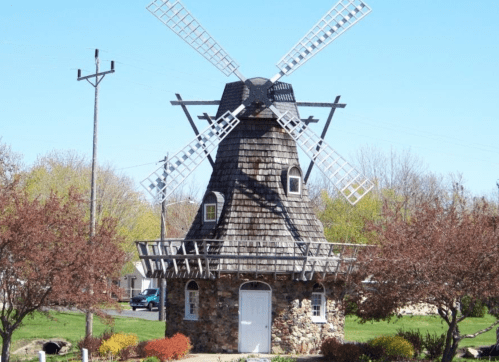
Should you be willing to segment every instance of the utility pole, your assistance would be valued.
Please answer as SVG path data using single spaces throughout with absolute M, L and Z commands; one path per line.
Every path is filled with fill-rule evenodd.
M 114 61 L 111 61 L 111 70 L 109 71 L 99 73 L 99 50 L 95 49 L 95 58 L 96 70 L 95 74 L 82 77 L 81 74 L 81 69 L 78 69 L 78 74 L 77 81 L 86 80 L 95 88 L 94 118 L 93 139 L 93 154 L 92 159 L 91 182 L 90 220 L 90 235 L 89 242 L 91 243 L 95 233 L 96 195 L 97 162 L 98 116 L 98 103 L 99 85 L 106 74 L 114 73 Z M 87 311 L 86 318 L 86 336 L 92 336 L 93 313 Z M 95 78 L 94 83 L 90 79 Z M 91 287 L 89 293 L 93 293 Z
M 158 315 L 159 321 L 166 321 L 165 309 L 166 285 L 166 281 L 164 276 L 159 278 L 160 290 L 159 317 Z M 160 236 L 161 246 L 165 245 L 164 244 L 166 231 L 166 205 L 167 201 L 166 198 L 163 198 L 161 209 L 161 232 Z M 164 169 L 167 170 L 168 162 L 168 154 L 164 159 L 158 162 L 164 162 Z M 166 177 L 164 182 L 166 185 Z M 166 337 L 166 330 L 165 335 Z M 166 189 L 165 192 L 166 195 Z

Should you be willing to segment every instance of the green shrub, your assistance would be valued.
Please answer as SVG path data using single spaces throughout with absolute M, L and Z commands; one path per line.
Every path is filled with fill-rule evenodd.
M 410 342 L 414 349 L 414 357 L 418 357 L 421 353 L 423 348 L 424 340 L 423 336 L 419 330 L 409 330 L 405 331 L 402 329 L 398 329 L 396 335 L 401 337 L 405 339 Z
M 461 313 L 464 315 L 468 315 L 469 317 L 482 318 L 484 317 L 488 310 L 488 309 L 484 302 L 483 302 L 479 300 L 475 300 L 474 305 L 471 305 L 473 301 L 471 297 L 469 296 L 465 296 L 461 298 Z
M 159 358 L 155 356 L 151 356 L 146 358 L 141 362 L 160 362 Z
M 296 359 L 290 357 L 278 356 L 271 359 L 271 362 L 296 362 Z
M 414 349 L 410 342 L 403 338 L 399 336 L 380 336 L 368 342 L 369 345 L 374 346 L 381 346 L 384 350 L 386 357 L 393 360 L 403 358 L 411 358 L 414 354 Z
M 427 357 L 433 360 L 441 356 L 443 352 L 444 345 L 445 339 L 445 334 L 438 336 L 436 333 L 432 335 L 428 332 L 427 333 L 424 340 L 423 346 L 426 350 Z

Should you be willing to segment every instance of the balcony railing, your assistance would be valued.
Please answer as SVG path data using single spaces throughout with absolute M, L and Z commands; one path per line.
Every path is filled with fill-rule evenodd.
M 155 278 L 197 278 L 212 279 L 228 273 L 235 274 L 272 274 L 276 277 L 283 274 L 291 274 L 294 280 L 312 280 L 315 273 L 320 273 L 322 277 L 343 275 L 347 277 L 355 267 L 355 263 L 359 250 L 367 245 L 339 243 L 286 241 L 230 240 L 196 240 L 168 239 L 164 241 L 137 241 L 136 245 L 147 276 Z

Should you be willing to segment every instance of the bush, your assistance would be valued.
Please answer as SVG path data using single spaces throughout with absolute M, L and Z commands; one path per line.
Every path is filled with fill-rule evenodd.
M 445 334 L 443 334 L 439 336 L 437 336 L 436 332 L 434 335 L 430 335 L 428 331 L 425 337 L 423 345 L 427 352 L 427 357 L 433 360 L 434 359 L 439 357 L 442 355 L 444 346 L 445 338 Z
M 358 360 L 362 354 L 361 346 L 354 344 L 343 344 L 334 338 L 326 338 L 323 342 L 321 346 L 321 352 L 327 360 L 333 360 L 336 362 L 349 362 Z
M 99 348 L 103 342 L 105 340 L 109 339 L 114 333 L 112 329 L 108 330 L 105 330 L 99 337 L 87 336 L 80 340 L 77 344 L 80 351 L 84 348 L 88 350 L 89 357 L 96 356 L 99 352 Z
M 136 353 L 139 358 L 146 358 L 147 356 L 147 354 L 145 350 L 145 346 L 150 342 L 148 341 L 142 341 L 138 343 L 135 349 Z M 159 359 L 158 361 L 155 362 L 159 362 Z M 158 359 L 155 357 L 154 357 L 154 358 Z
M 362 356 L 365 357 L 360 359 L 362 359 L 370 361 L 382 360 L 382 359 L 385 355 L 385 351 L 383 347 L 381 346 L 376 346 L 370 345 L 367 343 L 361 343 L 360 345 Z
M 278 356 L 271 359 L 271 362 L 296 362 L 296 359 L 290 357 Z
M 467 315 L 470 317 L 483 318 L 487 312 L 489 310 L 488 309 L 484 302 L 483 302 L 479 300 L 475 300 L 474 305 L 472 306 L 472 298 L 468 296 L 465 296 L 461 298 L 461 312 L 463 315 Z M 471 307 L 473 307 L 473 308 L 472 310 Z
M 137 336 L 133 334 L 129 334 L 117 333 L 118 334 L 113 334 L 110 338 L 102 342 L 101 346 L 99 348 L 99 353 L 102 355 L 106 355 L 110 353 L 114 356 L 117 356 L 120 351 L 128 347 L 137 345 Z M 131 351 L 128 352 L 131 353 Z
M 88 350 L 89 357 L 90 356 L 97 354 L 100 346 L 102 342 L 102 338 L 98 337 L 88 336 L 86 336 L 77 343 L 78 347 L 80 351 L 84 348 Z
M 192 347 L 190 343 L 190 339 L 182 334 L 178 333 L 173 336 L 174 337 L 154 340 L 148 342 L 144 349 L 147 356 L 155 356 L 163 362 L 169 360 L 182 358 L 189 352 Z
M 380 336 L 368 342 L 369 345 L 374 346 L 381 346 L 384 350 L 385 356 L 392 360 L 403 358 L 411 358 L 414 354 L 414 349 L 409 341 L 399 336 Z
M 160 360 L 155 356 L 151 356 L 146 358 L 141 362 L 160 362 Z
M 419 330 L 420 329 L 411 331 L 412 330 L 405 331 L 401 329 L 398 329 L 396 335 L 401 337 L 405 339 L 410 342 L 414 349 L 414 357 L 418 357 L 421 353 L 423 348 L 424 340 L 423 336 L 420 332 Z
M 119 349 L 118 356 L 121 361 L 127 361 L 131 357 L 134 355 L 136 355 L 136 346 L 128 346 L 124 348 L 120 350 Z

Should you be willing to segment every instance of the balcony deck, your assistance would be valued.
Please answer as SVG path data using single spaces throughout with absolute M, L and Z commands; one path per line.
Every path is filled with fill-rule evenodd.
M 192 278 L 213 279 L 218 277 L 222 274 L 273 274 L 276 279 L 278 275 L 291 274 L 293 280 L 313 280 L 314 274 L 318 273 L 324 278 L 328 275 L 342 275 L 348 278 L 354 267 L 359 250 L 368 246 L 356 244 L 314 242 L 247 240 L 213 240 L 207 239 L 199 240 L 167 239 L 163 241 L 136 241 L 136 245 L 147 276 L 155 278 Z

